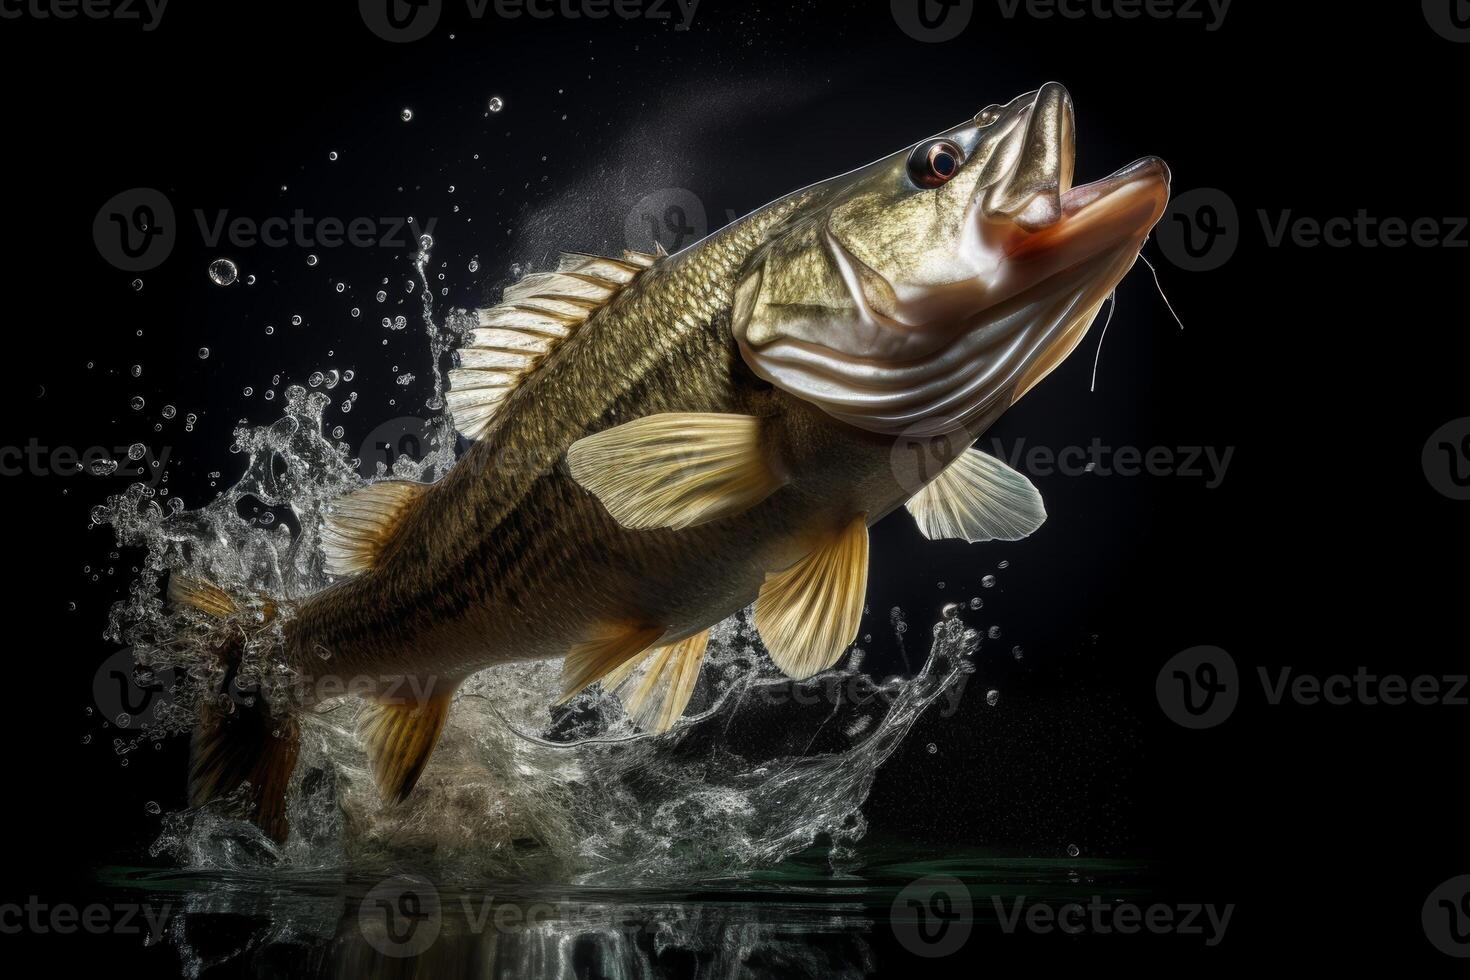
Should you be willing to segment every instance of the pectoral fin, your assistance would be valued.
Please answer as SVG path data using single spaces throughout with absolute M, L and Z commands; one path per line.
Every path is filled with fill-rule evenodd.
M 710 413 L 665 413 L 634 420 L 576 441 L 566 454 L 571 474 L 580 485 L 595 494 L 616 520 L 628 528 L 684 528 L 743 511 L 767 497 L 785 482 L 762 445 L 760 419 L 745 415 Z
M 963 453 L 930 484 L 908 501 L 907 506 L 922 533 L 930 539 L 955 538 L 974 543 L 995 540 L 1016 541 L 1027 537 L 1041 526 L 1047 517 L 1041 494 L 1028 479 L 993 456 L 972 449 Z
M 427 763 L 440 737 L 457 684 L 441 682 L 426 692 L 413 691 L 411 685 L 401 685 L 399 691 L 389 699 L 369 704 L 359 719 L 358 734 L 365 746 L 381 798 L 386 802 L 400 802 L 408 796 Z
M 603 678 L 604 687 L 615 689 L 624 702 L 625 708 L 637 726 L 649 731 L 660 732 L 667 731 L 683 713 L 693 692 L 709 637 L 708 629 L 675 643 L 654 648 L 642 656 L 632 659 Z
M 845 527 L 825 539 L 819 547 L 792 566 L 780 572 L 768 574 L 756 600 L 754 619 L 763 641 L 777 666 L 791 678 L 804 679 L 830 667 L 857 636 L 865 597 L 868 561 L 868 536 L 865 515 L 858 515 Z

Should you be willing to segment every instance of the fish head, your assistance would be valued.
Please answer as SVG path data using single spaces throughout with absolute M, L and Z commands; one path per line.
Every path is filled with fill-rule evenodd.
M 944 432 L 979 426 L 1021 397 L 1075 348 L 1108 295 L 1127 271 L 1168 203 L 1169 171 L 1159 158 L 1146 157 L 1098 182 L 1073 186 L 1075 121 L 1071 97 L 1063 86 L 1050 82 L 1038 90 L 983 110 L 970 120 L 869 165 L 790 196 L 791 211 L 752 257 L 735 291 L 731 326 L 745 362 L 763 379 L 852 425 L 881 434 Z

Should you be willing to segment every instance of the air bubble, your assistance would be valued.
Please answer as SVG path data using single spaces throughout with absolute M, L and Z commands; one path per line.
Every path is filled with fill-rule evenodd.
M 225 286 L 233 284 L 238 279 L 238 268 L 234 262 L 228 259 L 221 258 L 213 261 L 208 268 L 208 273 L 211 280 L 218 285 Z

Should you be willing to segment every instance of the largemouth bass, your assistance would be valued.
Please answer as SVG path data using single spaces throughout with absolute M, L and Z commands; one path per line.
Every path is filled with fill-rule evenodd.
M 359 730 L 385 800 L 405 799 L 429 760 L 458 685 L 474 672 L 501 662 L 562 657 L 565 698 L 596 682 L 618 691 L 636 724 L 657 731 L 673 725 L 691 698 L 710 627 L 754 602 L 754 622 L 775 664 L 796 679 L 830 668 L 856 637 L 865 597 L 869 526 L 905 504 L 927 537 L 1019 540 L 1046 518 L 1039 494 L 1023 476 L 969 446 L 1075 348 L 1165 209 L 1170 175 L 1161 161 L 1147 157 L 1098 182 L 1073 187 L 1074 119 L 1070 95 L 1054 82 L 864 167 L 788 194 L 677 254 L 565 255 L 557 271 L 527 275 L 485 311 L 450 377 L 449 410 L 472 445 L 437 484 L 377 481 L 337 502 L 325 520 L 326 564 L 336 583 L 303 601 L 261 604 L 179 575 L 170 580 L 171 599 L 218 621 L 225 660 L 260 620 L 279 616 L 280 660 L 302 674 L 351 678 L 346 691 L 314 686 L 294 703 L 227 712 L 206 705 L 192 739 L 191 799 L 197 804 L 247 784 L 256 822 L 278 839 L 287 835 L 283 798 L 298 749 L 292 713 L 327 695 L 354 693 L 368 699 Z

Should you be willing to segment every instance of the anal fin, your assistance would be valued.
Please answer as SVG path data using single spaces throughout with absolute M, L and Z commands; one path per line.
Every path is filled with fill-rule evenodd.
M 564 661 L 562 673 L 562 696 L 557 703 L 565 703 L 586 687 L 631 663 L 663 634 L 664 628 L 639 625 L 616 625 L 607 627 L 589 639 L 575 645 L 568 653 Z
M 400 802 L 407 798 L 427 764 L 442 732 L 457 683 L 433 685 L 429 692 L 417 692 L 409 696 L 371 702 L 358 719 L 358 735 L 365 747 L 381 798 L 386 802 Z
M 754 621 L 762 639 L 777 666 L 790 677 L 802 680 L 830 667 L 857 636 L 865 598 L 868 564 L 868 535 L 865 515 L 859 514 L 841 529 L 826 536 L 817 548 L 789 568 L 767 575 L 755 603 Z
M 624 702 L 625 708 L 637 726 L 648 731 L 666 732 L 683 713 L 693 693 L 710 634 L 707 629 L 675 643 L 653 648 L 640 657 L 634 658 L 602 678 L 605 688 L 615 689 Z

